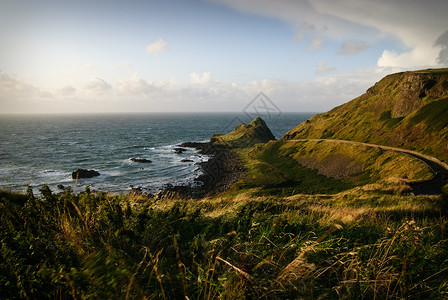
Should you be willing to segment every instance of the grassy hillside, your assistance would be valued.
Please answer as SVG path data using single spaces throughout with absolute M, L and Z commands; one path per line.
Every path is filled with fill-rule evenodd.
M 421 181 L 431 179 L 433 175 L 429 168 L 422 161 L 401 153 L 363 146 L 322 141 L 293 142 L 289 141 L 273 141 L 264 145 L 260 144 L 254 148 L 247 149 L 239 152 L 248 171 L 246 176 L 235 185 L 234 189 L 258 188 L 259 193 L 288 196 L 294 194 L 332 194 L 347 190 L 357 186 L 376 183 L 396 186 L 396 192 L 410 192 L 410 187 L 404 182 Z
M 399 73 L 387 76 L 377 83 L 361 96 L 328 112 L 317 115 L 288 132 L 282 139 L 328 138 L 349 140 L 373 143 L 420 151 L 426 154 L 435 156 L 444 161 L 448 161 L 448 69 L 438 69 Z
M 422 181 L 431 179 L 433 175 L 431 171 L 426 164 L 421 161 L 410 156 L 392 151 L 388 151 L 361 145 L 344 144 L 340 143 L 321 141 L 307 141 L 305 142 L 286 142 L 284 146 L 296 152 L 293 155 L 294 159 L 303 165 L 317 170 L 324 175 L 338 179 L 344 179 L 349 180 L 358 184 L 365 184 L 375 182 L 397 182 L 406 177 L 406 181 Z

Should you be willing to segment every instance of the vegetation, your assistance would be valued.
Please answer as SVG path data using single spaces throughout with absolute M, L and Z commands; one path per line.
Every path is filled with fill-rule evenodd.
M 384 145 L 414 150 L 448 161 L 448 88 L 448 69 L 437 69 L 398 73 L 387 76 L 373 86 L 363 95 L 328 112 L 317 115 L 288 132 L 282 139 L 329 138 L 350 140 Z
M 241 124 L 236 127 L 232 132 L 225 134 L 216 134 L 211 138 L 211 142 L 214 146 L 218 146 L 230 148 L 245 148 L 250 147 L 258 143 L 265 143 L 271 140 L 276 139 L 264 121 L 260 117 L 256 117 L 251 123 L 247 124 Z
M 284 147 L 284 143 L 273 141 L 265 145 L 259 145 L 253 149 L 240 152 L 240 156 L 244 158 L 244 162 L 245 166 L 248 170 L 248 174 L 234 186 L 234 189 L 239 189 L 258 188 L 257 195 L 275 195 L 288 196 L 296 194 L 331 194 L 343 191 L 353 187 L 353 184 L 348 181 L 342 181 L 320 174 L 316 171 L 305 167 L 300 164 L 294 159 L 295 149 Z
M 255 147 L 244 150 L 239 150 L 240 157 L 244 158 L 243 162 L 248 171 L 247 175 L 234 186 L 232 190 L 244 190 L 250 188 L 258 188 L 257 195 L 277 195 L 288 196 L 296 194 L 332 194 L 347 190 L 357 186 L 374 183 L 386 184 L 393 183 L 403 192 L 411 192 L 410 187 L 406 184 L 413 181 L 422 181 L 431 179 L 433 174 L 426 164 L 419 160 L 404 154 L 365 146 L 321 141 L 272 141 L 264 145 L 260 144 Z
M 69 191 L 57 196 L 45 187 L 42 191 L 43 199 L 38 199 L 31 195 L 19 195 L 6 192 L 1 192 L 1 232 L 0 293 L 4 299 L 27 298 L 122 299 L 147 298 L 181 299 L 188 295 L 188 299 L 299 298 L 444 298 L 448 292 L 448 249 L 446 209 L 446 199 L 439 197 L 412 197 L 391 193 L 386 195 L 383 190 L 371 185 L 332 195 L 298 195 L 289 197 L 271 196 L 253 197 L 250 192 L 199 200 L 154 199 L 135 196 L 113 196 L 102 193 L 95 194 L 88 191 L 76 196 Z

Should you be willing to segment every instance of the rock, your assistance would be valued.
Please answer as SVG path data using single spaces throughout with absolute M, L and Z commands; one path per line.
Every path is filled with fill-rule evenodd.
M 193 160 L 187 159 L 182 159 L 181 162 L 193 162 Z
M 66 190 L 65 186 L 61 184 L 60 184 L 56 186 L 58 187 L 57 188 L 64 191 Z
M 181 144 L 178 146 L 190 148 L 201 149 L 203 147 L 204 143 L 198 142 L 185 142 Z
M 139 195 L 143 193 L 141 192 L 143 192 L 141 187 L 135 187 L 131 186 L 131 190 L 130 194 L 133 195 Z
M 187 150 L 184 148 L 176 147 L 178 148 L 174 148 L 174 153 L 177 154 L 181 154 Z
M 211 138 L 210 143 L 215 146 L 223 146 L 227 148 L 244 148 L 251 147 L 258 143 L 265 143 L 271 140 L 275 140 L 274 136 L 264 121 L 260 117 L 256 117 L 251 123 L 247 124 L 244 123 L 237 126 L 232 132 L 225 134 L 216 134 Z
M 130 161 L 138 163 L 151 163 L 152 161 L 148 159 L 142 158 L 130 158 Z
M 101 175 L 98 171 L 94 170 L 78 169 L 77 171 L 73 172 L 72 173 L 72 179 L 90 178 Z

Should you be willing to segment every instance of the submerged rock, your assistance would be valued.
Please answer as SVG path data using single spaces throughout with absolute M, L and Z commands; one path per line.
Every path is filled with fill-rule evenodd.
M 187 150 L 184 148 L 176 147 L 178 148 L 174 148 L 174 153 L 177 154 L 181 154 Z
M 77 169 L 79 170 L 72 172 L 72 179 L 89 178 L 90 178 L 102 175 L 97 171 L 95 170 Z
M 151 163 L 152 161 L 148 159 L 140 158 L 130 158 L 130 161 L 138 163 Z

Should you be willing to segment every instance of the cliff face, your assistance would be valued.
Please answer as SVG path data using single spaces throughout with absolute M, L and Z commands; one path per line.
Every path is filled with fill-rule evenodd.
M 258 143 L 265 143 L 271 140 L 276 139 L 264 121 L 260 117 L 256 117 L 251 123 L 247 124 L 241 124 L 236 127 L 233 131 L 227 134 L 215 134 L 211 139 L 211 143 L 215 145 L 219 145 L 228 147 L 233 148 L 240 148 L 249 147 L 254 145 Z
M 283 140 L 294 139 L 321 138 L 342 139 L 373 143 L 420 151 L 440 158 L 448 162 L 448 69 L 437 69 L 398 73 L 387 76 L 370 88 L 363 95 L 328 112 L 315 116 L 291 130 L 282 137 Z

